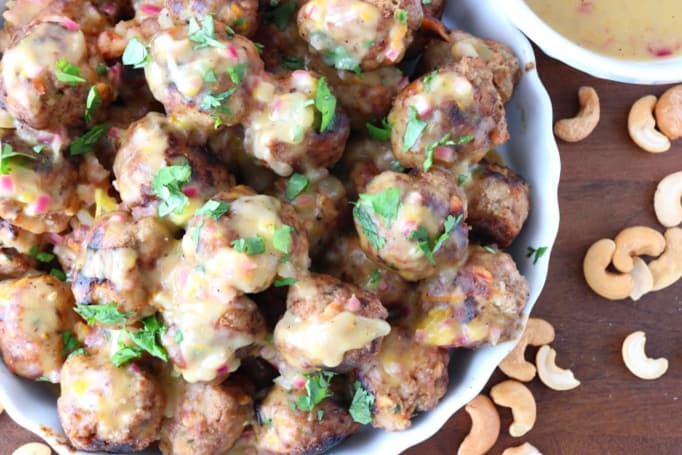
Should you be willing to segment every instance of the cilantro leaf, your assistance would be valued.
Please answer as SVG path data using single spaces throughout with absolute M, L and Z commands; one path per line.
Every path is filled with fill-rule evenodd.
M 496 254 L 497 252 L 497 250 L 491 246 L 487 245 L 486 246 L 482 246 L 482 248 L 486 251 L 491 254 Z
M 370 278 L 369 283 L 372 287 L 373 286 L 377 284 L 381 281 L 382 277 L 382 275 L 379 269 L 375 269 L 370 273 L 369 278 Z
M 65 272 L 60 269 L 56 268 L 52 268 L 49 273 L 52 276 L 63 282 L 65 282 L 67 279 Z
M 469 178 L 467 174 L 459 174 L 457 180 L 457 184 L 460 188 L 468 179 Z
M 275 249 L 285 254 L 289 254 L 290 250 L 291 239 L 291 235 L 294 230 L 291 226 L 285 224 L 280 227 L 276 227 L 274 233 L 272 240 L 273 246 Z
M 71 64 L 67 61 L 63 59 L 59 59 L 56 63 L 55 75 L 58 80 L 73 86 L 78 84 L 88 82 L 84 78 L 80 76 L 80 68 L 77 66 Z
M 176 328 L 175 330 L 174 339 L 175 343 L 178 344 L 182 343 L 182 342 L 184 339 L 183 332 Z
M 448 238 L 454 230 L 463 220 L 463 215 L 459 214 L 456 218 L 449 214 L 444 223 L 444 231 L 435 242 L 433 249 L 434 254 L 439 251 L 444 243 Z
M 81 155 L 90 152 L 95 145 L 101 140 L 108 131 L 108 127 L 105 125 L 96 125 L 84 134 L 73 141 L 70 145 L 69 150 L 71 155 L 74 156 Z
M 111 303 L 109 304 L 87 305 L 81 304 L 77 305 L 74 309 L 75 312 L 85 319 L 88 325 L 93 325 L 97 322 L 107 325 L 114 325 L 124 323 L 129 315 L 118 310 L 116 303 Z
M 325 77 L 321 77 L 318 82 L 314 103 L 315 108 L 319 111 L 322 117 L 321 120 L 319 133 L 323 133 L 330 127 L 335 115 L 336 105 L 337 100 L 331 91 L 326 81 Z
M 403 25 L 407 26 L 408 20 L 408 16 L 406 11 L 401 9 L 397 9 L 399 10 L 396 10 L 394 15 L 397 20 Z
M 359 62 L 356 57 L 352 56 L 344 46 L 340 45 L 334 45 L 331 49 L 324 52 L 322 57 L 325 64 L 332 66 L 338 70 L 343 70 L 354 71 L 357 75 L 361 75 L 361 70 L 359 66 Z
M 291 21 L 292 18 L 296 11 L 297 6 L 295 1 L 285 1 L 274 5 L 276 6 L 268 9 L 265 13 L 265 20 L 273 24 L 281 31 L 286 30 Z
M 111 361 L 117 368 L 131 360 L 141 357 L 142 351 L 139 347 L 135 346 L 123 346 L 111 356 Z
M 160 168 L 152 181 L 152 193 L 162 200 L 158 208 L 158 213 L 160 217 L 166 216 L 172 212 L 180 215 L 189 202 L 188 198 L 181 190 L 182 186 L 190 181 L 192 172 L 191 167 L 186 163 L 181 165 L 173 165 Z
M 422 82 L 425 91 L 427 94 L 430 90 L 432 81 L 437 74 L 437 70 L 436 72 L 435 70 L 424 76 Z
M 255 46 L 258 53 L 261 55 L 264 49 L 264 45 L 262 44 L 257 42 L 253 42 L 254 46 Z
M 548 247 L 545 246 L 537 248 L 537 249 L 530 246 L 527 249 L 527 253 L 526 257 L 531 258 L 529 257 L 533 257 L 533 265 L 535 265 L 540 258 L 547 252 L 548 248 Z
M 101 98 L 95 86 L 91 86 L 88 93 L 86 101 L 85 112 L 84 117 L 87 124 L 91 121 L 93 113 L 94 113 L 101 103 Z
M 87 355 L 87 352 L 85 348 L 83 347 L 79 347 L 81 348 L 76 349 L 69 354 L 68 353 L 67 359 L 76 356 L 83 356 Z
M 387 241 L 379 235 L 376 225 L 367 211 L 361 204 L 356 204 L 353 209 L 353 215 L 357 223 L 359 224 L 368 240 L 373 247 L 378 250 L 383 248 Z
M 438 147 L 445 146 L 456 146 L 464 144 L 473 141 L 474 137 L 470 135 L 463 136 L 455 140 L 451 140 L 450 132 L 436 142 L 429 144 L 426 148 L 426 157 L 423 166 L 424 171 L 428 171 L 432 167 L 433 161 L 433 156 L 434 152 Z
M 281 64 L 286 68 L 290 70 L 300 70 L 305 68 L 303 59 L 297 57 L 281 56 Z
M 313 374 L 305 374 L 306 380 L 305 386 L 306 394 L 305 396 L 300 396 L 295 404 L 295 406 L 298 410 L 306 412 L 311 412 L 318 404 L 331 395 L 329 388 L 331 384 L 331 380 L 335 374 L 335 373 L 327 371 L 323 371 Z
M 463 220 L 463 215 L 459 214 L 456 218 L 449 214 L 444 223 L 444 231 L 437 239 L 432 248 L 429 238 L 428 233 L 423 225 L 411 232 L 408 237 L 411 240 L 417 241 L 418 246 L 423 252 L 431 264 L 435 264 L 434 254 L 438 252 L 454 230 Z
M 211 199 L 209 200 L 201 207 L 195 212 L 195 215 L 202 216 L 207 216 L 212 218 L 217 221 L 218 219 L 230 210 L 230 204 L 223 201 L 219 201 Z
M 132 66 L 137 69 L 142 68 L 148 64 L 151 61 L 148 49 L 144 43 L 133 37 L 128 42 L 122 56 L 122 61 L 124 65 Z
M 209 68 L 204 75 L 203 78 L 204 81 L 210 83 L 215 83 L 217 82 L 217 78 L 213 69 Z
M 361 203 L 371 206 L 374 212 L 383 218 L 387 227 L 390 227 L 397 216 L 401 201 L 400 200 L 400 189 L 396 188 L 388 188 L 382 192 L 373 194 L 364 193 L 359 195 L 360 203 Z
M 11 144 L 3 143 L 0 149 L 0 174 L 5 175 L 9 174 L 11 172 L 11 168 L 9 166 L 9 158 L 16 157 L 21 157 L 33 160 L 37 160 L 37 157 L 31 154 L 20 152 L 14 150 Z
M 62 351 L 62 355 L 67 356 L 69 355 L 80 347 L 80 345 L 78 341 L 71 331 L 67 330 L 62 333 L 62 340 L 63 346 Z
M 363 388 L 359 381 L 355 381 L 354 386 L 355 391 L 349 411 L 350 414 L 353 420 L 361 424 L 368 424 L 372 422 L 373 414 L 372 410 L 374 405 L 375 399 L 374 395 L 373 395 Z
M 109 72 L 109 67 L 106 65 L 101 63 L 97 65 L 96 70 L 97 74 L 101 76 L 107 76 Z
M 431 248 L 429 239 L 428 234 L 424 226 L 420 226 L 419 228 L 411 232 L 408 236 L 409 239 L 417 242 L 418 246 L 422 251 L 425 255 L 431 264 L 435 264 L 435 260 Z
M 246 70 L 249 66 L 248 62 L 244 62 L 236 65 L 227 69 L 228 74 L 231 80 L 235 84 L 239 84 L 245 78 Z
M 408 117 L 408 122 L 404 133 L 402 151 L 408 151 L 418 140 L 427 125 L 427 122 L 419 119 L 416 109 L 410 105 Z
M 382 119 L 381 127 L 378 127 L 369 123 L 366 123 L 366 127 L 370 136 L 375 139 L 382 141 L 386 141 L 390 140 L 391 135 L 392 127 L 386 119 Z
M 241 253 L 249 255 L 254 255 L 261 254 L 265 252 L 265 243 L 263 237 L 259 235 L 255 237 L 247 238 L 240 238 L 232 241 L 231 244 L 234 249 Z
M 274 287 L 283 287 L 292 285 L 298 281 L 294 278 L 282 278 L 284 279 L 279 279 L 274 282 Z
M 229 109 L 225 106 L 223 106 L 224 102 L 228 100 L 231 95 L 236 91 L 236 86 L 223 92 L 212 94 L 210 93 L 205 95 L 202 99 L 200 103 L 200 108 L 203 110 L 213 110 L 217 109 L 224 113 L 228 115 L 230 114 Z
M 299 195 L 303 192 L 310 190 L 310 184 L 308 178 L 304 175 L 298 173 L 294 173 L 289 179 L 285 191 L 285 198 L 290 202 L 294 200 Z
M 142 319 L 143 328 L 132 332 L 126 330 L 128 336 L 138 347 L 152 355 L 164 361 L 168 360 L 167 352 L 163 346 L 157 340 L 163 330 L 165 330 L 155 315 L 153 315 Z
M 208 47 L 222 48 L 226 48 L 226 45 L 216 39 L 213 16 L 208 15 L 203 18 L 201 26 L 200 26 L 195 18 L 191 18 L 189 22 L 188 36 L 189 40 L 196 44 L 192 48 L 196 50 Z

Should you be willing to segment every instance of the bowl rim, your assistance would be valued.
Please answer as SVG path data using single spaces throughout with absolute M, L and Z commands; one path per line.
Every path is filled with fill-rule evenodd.
M 526 35 L 548 55 L 572 67 L 596 77 L 619 82 L 646 85 L 657 85 L 673 83 L 682 81 L 682 56 L 658 60 L 640 61 L 630 61 L 607 56 L 587 49 L 566 38 L 541 19 L 527 4 L 525 0 L 503 0 L 499 3 L 510 21 Z

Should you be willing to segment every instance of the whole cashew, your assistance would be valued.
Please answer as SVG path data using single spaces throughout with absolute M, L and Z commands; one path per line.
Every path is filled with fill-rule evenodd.
M 641 379 L 652 380 L 660 378 L 668 370 L 668 360 L 664 358 L 652 359 L 647 357 L 645 350 L 646 334 L 642 331 L 636 331 L 627 336 L 622 345 L 622 356 L 626 366 L 630 372 Z
M 501 371 L 511 378 L 526 382 L 530 381 L 535 377 L 536 369 L 532 363 L 527 361 L 524 356 L 527 345 L 538 346 L 551 343 L 554 339 L 555 333 L 553 326 L 544 320 L 536 318 L 529 318 L 525 329 L 516 346 L 500 364 L 499 367 Z
M 654 107 L 658 99 L 653 95 L 647 95 L 636 101 L 631 108 L 628 119 L 628 132 L 633 141 L 641 148 L 646 151 L 653 153 L 657 153 L 664 152 L 670 149 L 671 145 L 670 141 L 666 136 L 655 129 L 656 123 L 653 114 Z
M 678 281 L 682 276 L 682 228 L 670 228 L 665 232 L 664 236 L 666 240 L 666 248 L 662 255 L 657 259 L 649 263 L 648 266 L 652 274 L 654 282 L 652 290 L 657 291 L 667 287 Z
M 503 451 L 502 455 L 543 455 L 540 451 L 530 443 L 527 442 L 519 446 L 513 447 L 508 448 Z
M 631 275 L 633 279 L 633 289 L 629 297 L 634 301 L 637 301 L 644 295 L 648 293 L 653 289 L 654 283 L 653 275 L 645 262 L 639 257 L 633 258 L 634 266 Z
M 659 232 L 651 228 L 643 226 L 637 226 L 624 229 L 614 239 L 616 246 L 612 261 L 615 268 L 622 272 L 627 273 L 632 271 L 633 267 L 633 263 L 632 256 L 648 255 L 651 256 L 658 256 L 664 251 L 666 242 L 664 236 Z
M 52 451 L 51 451 L 50 447 L 45 444 L 41 443 L 34 442 L 32 443 L 24 444 L 15 450 L 11 455 L 51 455 Z
M 682 85 L 677 85 L 667 90 L 660 98 L 656 106 L 655 111 L 657 126 L 671 141 L 682 137 Z
M 627 298 L 632 292 L 634 285 L 632 277 L 628 274 L 617 274 L 609 272 L 606 269 L 611 261 L 616 248 L 615 242 L 609 239 L 601 239 L 593 244 L 588 250 L 584 259 L 583 266 L 584 275 L 587 283 L 594 292 L 601 296 L 611 300 L 617 300 Z
M 571 370 L 559 368 L 556 364 L 556 351 L 546 344 L 540 348 L 537 353 L 536 360 L 538 375 L 541 381 L 548 387 L 553 390 L 561 391 L 570 390 L 579 386 L 580 382 L 575 377 Z
M 667 176 L 659 182 L 654 198 L 654 209 L 659 222 L 666 227 L 671 227 L 679 225 L 682 221 L 682 170 Z
M 555 124 L 554 129 L 555 135 L 559 138 L 567 142 L 577 142 L 582 140 L 589 136 L 596 127 L 600 118 L 600 104 L 597 92 L 591 87 L 584 86 L 579 89 L 578 93 L 579 103 L 581 107 L 576 117 L 560 120 Z
M 469 415 L 472 422 L 471 429 L 469 433 L 462 442 L 459 447 L 457 455 L 482 455 L 492 448 L 497 440 L 500 430 L 500 418 L 496 408 L 490 399 L 484 395 L 479 395 L 466 405 L 465 410 Z
M 511 408 L 514 421 L 509 428 L 509 434 L 513 437 L 518 437 L 522 436 L 532 429 L 536 420 L 536 402 L 530 390 L 523 384 L 514 380 L 506 380 L 492 387 L 490 394 L 492 399 L 497 405 Z

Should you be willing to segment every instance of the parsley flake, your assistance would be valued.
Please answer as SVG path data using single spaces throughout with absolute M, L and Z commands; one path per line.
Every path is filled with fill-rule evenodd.
M 9 174 L 12 170 L 9 166 L 9 158 L 17 157 L 21 157 L 33 160 L 38 159 L 34 155 L 22 152 L 15 151 L 10 143 L 3 143 L 0 149 L 0 174 L 5 175 Z
M 457 184 L 459 187 L 463 186 L 463 185 L 468 179 L 469 178 L 468 175 L 464 174 L 459 174 L 457 180 Z
M 429 239 L 428 234 L 424 226 L 420 226 L 419 228 L 411 232 L 408 236 L 409 239 L 417 242 L 418 246 L 422 251 L 425 255 L 431 264 L 435 264 L 435 260 L 431 248 Z
M 381 281 L 382 277 L 381 273 L 377 268 L 370 273 L 369 278 L 369 285 L 373 286 L 378 284 Z
M 78 84 L 88 82 L 84 78 L 80 76 L 80 68 L 77 66 L 71 64 L 67 61 L 63 59 L 59 59 L 56 63 L 55 75 L 58 80 L 73 86 Z
M 272 240 L 273 248 L 285 254 L 289 254 L 290 250 L 291 240 L 291 235 L 294 230 L 291 226 L 285 224 L 280 227 L 275 228 L 274 234 Z
M 448 147 L 461 145 L 470 142 L 474 139 L 472 135 L 462 136 L 456 140 L 452 140 L 449 132 L 437 141 L 430 144 L 426 147 L 426 157 L 423 166 L 424 171 L 429 171 L 433 164 L 433 159 L 434 151 L 439 147 L 444 146 Z
M 382 141 L 386 141 L 390 140 L 392 128 L 391 124 L 384 118 L 381 123 L 381 127 L 375 126 L 370 123 L 366 123 L 366 127 L 370 137 Z
M 232 241 L 231 244 L 234 249 L 241 253 L 249 255 L 256 255 L 261 254 L 265 252 L 265 243 L 263 238 L 260 234 L 255 237 L 247 238 L 240 238 Z
M 356 204 L 353 209 L 353 214 L 355 221 L 359 224 L 368 240 L 371 245 L 377 250 L 381 249 L 386 245 L 386 241 L 378 232 L 376 225 L 367 211 L 361 204 Z
M 227 69 L 228 74 L 231 80 L 234 84 L 238 84 L 244 80 L 246 74 L 246 70 L 249 66 L 248 62 L 244 62 L 236 65 Z
M 455 217 L 449 214 L 444 223 L 444 232 L 439 237 L 434 245 L 433 252 L 434 254 L 440 250 L 442 246 L 457 226 L 461 224 L 463 220 L 463 216 L 464 215 L 460 214 Z
M 274 282 L 274 287 L 283 287 L 290 286 L 296 283 L 297 280 L 294 278 L 282 278 L 284 279 L 279 279 Z
M 63 282 L 65 282 L 67 279 L 65 272 L 60 269 L 56 268 L 52 268 L 49 273 L 52 276 Z
M 401 9 L 399 9 L 395 11 L 395 17 L 402 25 L 407 26 L 408 20 L 408 16 L 406 11 Z
M 545 246 L 537 248 L 537 249 L 530 246 L 527 248 L 527 252 L 526 257 L 530 258 L 533 257 L 533 265 L 535 265 L 540 258 L 547 252 L 548 248 L 548 247 Z
M 323 371 L 313 374 L 305 374 L 306 380 L 305 386 L 306 394 L 305 396 L 300 396 L 294 405 L 298 410 L 305 412 L 312 412 L 315 407 L 326 398 L 331 396 L 329 389 L 333 377 L 335 373 L 327 371 Z
M 160 359 L 164 362 L 168 360 L 168 355 L 166 349 L 161 345 L 160 339 L 168 329 L 160 323 L 155 315 L 142 319 L 143 328 L 133 331 L 123 328 L 123 332 L 134 345 L 123 344 L 119 338 L 118 344 L 120 349 L 111 356 L 111 360 L 114 365 L 118 367 L 131 360 L 141 357 L 144 351 L 155 357 Z
M 336 107 L 336 98 L 331 91 L 326 81 L 325 77 L 321 77 L 318 82 L 314 103 L 315 108 L 320 112 L 321 116 L 320 128 L 319 132 L 324 133 L 331 125 L 334 118 Z
M 209 200 L 195 212 L 195 216 L 206 216 L 211 218 L 216 221 L 223 215 L 228 212 L 230 208 L 230 204 L 223 201 Z M 192 239 L 196 245 L 199 240 L 200 232 L 204 225 L 205 221 L 203 219 L 194 230 L 192 235 Z
M 182 343 L 182 342 L 184 339 L 182 331 L 178 330 L 180 329 L 175 329 L 174 338 L 175 343 L 178 344 Z
M 209 68 L 205 73 L 203 77 L 203 81 L 210 83 L 215 83 L 217 82 L 217 78 L 213 69 Z
M 430 91 L 431 87 L 431 83 L 437 74 L 437 71 L 434 70 L 425 76 L 424 77 L 422 81 L 423 86 L 426 93 Z
M 129 315 L 118 310 L 116 302 L 111 304 L 85 305 L 81 304 L 76 306 L 74 309 L 75 312 L 85 319 L 88 325 L 94 325 L 98 322 L 107 325 L 117 325 L 125 322 L 128 316 Z
M 105 125 L 96 125 L 84 134 L 73 141 L 69 147 L 70 154 L 73 156 L 81 155 L 90 152 L 95 145 L 103 138 L 108 131 L 108 127 Z
M 93 114 L 97 109 L 101 103 L 101 98 L 95 86 L 91 86 L 87 95 L 86 101 L 85 112 L 84 116 L 86 123 L 90 122 Z
M 373 194 L 362 193 L 359 197 L 360 203 L 371 207 L 374 212 L 383 218 L 387 227 L 390 227 L 397 216 L 401 201 L 400 189 L 396 188 L 389 188 L 381 192 Z
M 71 331 L 67 330 L 62 333 L 62 345 L 63 343 L 62 354 L 63 356 L 67 356 L 79 348 L 80 346 L 78 341 Z
M 427 125 L 427 122 L 419 119 L 416 109 L 412 105 L 409 109 L 408 122 L 404 133 L 402 151 L 407 151 L 415 145 Z
M 491 254 L 495 254 L 498 252 L 492 247 L 487 245 L 482 247 L 484 250 Z
M 289 179 L 285 191 L 285 196 L 286 200 L 290 202 L 297 198 L 301 193 L 310 189 L 310 182 L 306 176 L 298 173 L 294 173 Z
M 282 56 L 281 60 L 281 64 L 286 68 L 290 70 L 300 70 L 305 68 L 304 64 L 303 59 L 296 57 Z
M 181 191 L 182 186 L 190 181 L 192 172 L 191 166 L 186 163 L 181 165 L 173 165 L 160 168 L 152 181 L 152 193 L 160 199 L 160 203 L 158 209 L 158 213 L 160 217 L 168 216 L 171 212 L 180 215 L 189 202 L 189 198 Z
M 418 246 L 425 255 L 431 264 L 435 264 L 435 260 L 434 256 L 441 248 L 457 226 L 462 223 L 464 215 L 460 214 L 456 217 L 449 215 L 444 222 L 444 231 L 436 240 L 432 247 L 428 235 L 428 233 L 423 225 L 409 234 L 408 238 L 417 242 Z
M 147 46 L 137 39 L 133 37 L 128 42 L 122 56 L 122 61 L 124 65 L 132 66 L 137 69 L 145 67 L 151 60 Z
M 209 47 L 222 48 L 226 48 L 226 45 L 216 39 L 213 16 L 208 15 L 203 18 L 201 26 L 200 26 L 195 18 L 190 19 L 188 27 L 188 39 L 194 43 L 193 49 L 197 50 Z
M 349 411 L 350 414 L 353 420 L 361 424 L 367 424 L 371 423 L 373 417 L 372 412 L 375 400 L 374 396 L 362 387 L 362 385 L 359 381 L 355 381 L 354 386 L 355 391 Z

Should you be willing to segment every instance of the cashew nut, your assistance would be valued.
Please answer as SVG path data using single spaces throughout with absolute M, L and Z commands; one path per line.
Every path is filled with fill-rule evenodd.
M 14 451 L 11 455 L 51 455 L 52 451 L 51 451 L 50 447 L 45 444 L 41 443 L 34 442 L 32 443 L 28 443 L 21 446 Z
M 659 222 L 666 227 L 671 227 L 679 225 L 682 221 L 682 170 L 667 176 L 659 182 L 654 198 L 654 209 Z
M 536 420 L 536 402 L 530 390 L 523 384 L 514 380 L 506 380 L 492 387 L 490 395 L 493 400 L 497 405 L 511 408 L 513 417 L 513 421 L 509 428 L 509 434 L 513 437 L 518 437 L 522 436 L 532 429 Z
M 633 258 L 634 266 L 630 276 L 632 276 L 634 285 L 630 297 L 633 301 L 637 301 L 644 295 L 648 293 L 653 289 L 654 283 L 654 278 L 647 264 L 639 257 Z
M 662 255 L 657 259 L 649 263 L 648 266 L 652 274 L 654 282 L 652 290 L 657 291 L 672 285 L 682 277 L 682 228 L 670 228 L 665 232 L 664 236 L 666 240 L 666 248 Z
M 492 401 L 486 395 L 479 395 L 466 405 L 465 410 L 469 415 L 472 422 L 471 429 L 469 433 L 462 442 L 459 447 L 457 455 L 482 455 L 492 448 L 497 440 L 500 430 L 500 417 Z
M 616 247 L 615 241 L 608 239 L 601 239 L 593 244 L 588 250 L 584 259 L 583 266 L 584 277 L 587 283 L 594 292 L 601 296 L 611 300 L 617 300 L 627 298 L 632 292 L 634 285 L 632 277 L 628 274 L 618 274 L 609 272 L 606 270 L 613 257 Z
M 567 142 L 577 142 L 582 140 L 589 136 L 596 127 L 600 118 L 600 104 L 597 92 L 591 87 L 584 86 L 579 89 L 578 93 L 579 103 L 581 107 L 576 117 L 560 120 L 555 124 L 554 129 L 555 135 L 559 138 Z
M 653 153 L 657 153 L 664 152 L 670 149 L 671 145 L 670 140 L 666 136 L 655 129 L 656 123 L 653 114 L 654 107 L 658 99 L 653 95 L 648 95 L 641 98 L 634 103 L 631 108 L 628 119 L 628 132 L 633 141 L 641 148 L 646 151 Z
M 652 380 L 660 378 L 668 370 L 668 360 L 664 358 L 653 359 L 647 357 L 645 350 L 646 334 L 642 331 L 636 331 L 627 336 L 623 343 L 622 350 L 622 356 L 626 366 L 630 372 L 641 379 Z
M 556 364 L 556 351 L 548 345 L 544 345 L 537 351 L 536 362 L 538 374 L 541 381 L 548 387 L 553 390 L 561 391 L 570 390 L 579 386 L 580 382 L 574 376 L 572 370 L 559 368 Z
M 682 137 L 682 85 L 677 85 L 667 90 L 660 98 L 656 106 L 655 111 L 657 126 L 671 141 Z
M 527 442 L 519 446 L 513 447 L 508 448 L 503 451 L 502 455 L 543 455 L 540 451 L 530 443 Z
M 658 256 L 664 251 L 666 242 L 664 236 L 659 232 L 651 228 L 643 226 L 636 226 L 627 228 L 620 232 L 615 238 L 616 249 L 613 256 L 613 265 L 620 271 L 626 273 L 631 272 L 633 268 L 633 263 L 632 256 L 648 255 L 651 256 Z
M 503 361 L 499 365 L 500 370 L 509 377 L 517 380 L 526 382 L 530 381 L 535 377 L 536 371 L 535 366 L 524 358 L 527 345 L 538 346 L 551 343 L 554 339 L 555 333 L 553 326 L 544 320 L 536 318 L 529 318 L 525 329 L 516 346 Z

